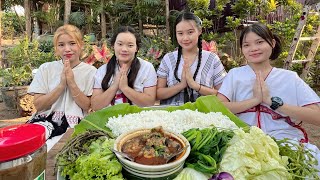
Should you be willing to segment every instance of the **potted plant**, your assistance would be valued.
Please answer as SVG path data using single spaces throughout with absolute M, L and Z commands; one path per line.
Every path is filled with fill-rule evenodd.
M 19 101 L 23 96 L 27 94 L 28 85 L 32 82 L 32 70 L 38 68 L 42 63 L 55 60 L 54 56 L 53 51 L 49 52 L 45 52 L 41 51 L 39 47 L 39 43 L 36 41 L 29 42 L 28 38 L 24 38 L 26 39 L 21 40 L 19 44 L 12 48 L 8 49 L 7 58 L 8 58 L 9 68 L 0 69 L 1 81 L 1 91 L 2 97 L 7 109 L 15 110 L 19 110 Z
M 4 69 L 0 69 L 0 74 L 2 78 L 1 88 L 1 92 L 3 100 L 5 104 L 8 109 L 17 109 L 18 107 L 18 103 L 19 99 L 27 93 L 28 86 L 26 85 L 29 85 L 32 79 L 32 74 L 31 68 L 27 66 L 22 66 L 24 67 L 13 67 Z

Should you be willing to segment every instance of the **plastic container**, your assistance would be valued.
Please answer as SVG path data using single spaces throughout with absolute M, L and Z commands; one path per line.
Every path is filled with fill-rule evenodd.
M 45 129 L 43 126 L 35 124 L 25 124 L 21 125 L 17 125 L 5 127 L 0 129 L 0 180 L 33 180 L 35 179 L 40 180 L 45 179 L 46 158 L 47 154 L 47 149 L 45 141 Z

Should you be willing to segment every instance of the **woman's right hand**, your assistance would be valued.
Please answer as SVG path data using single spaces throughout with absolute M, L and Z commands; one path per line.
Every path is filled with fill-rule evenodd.
M 180 81 L 181 84 L 184 88 L 188 86 L 187 81 L 187 77 L 186 73 L 188 69 L 188 64 L 184 64 L 183 67 L 181 77 L 181 83 Z
M 67 82 L 66 73 L 67 69 L 66 71 L 67 67 L 66 69 L 65 65 L 61 74 L 60 81 L 60 86 L 62 87 L 66 87 L 67 86 Z
M 255 83 L 253 87 L 253 98 L 256 102 L 258 104 L 262 103 L 263 99 L 263 96 L 261 84 L 261 76 L 258 74 L 256 74 L 256 78 Z
M 119 85 L 121 76 L 121 71 L 117 71 L 119 72 L 116 72 L 113 82 L 111 85 L 112 86 L 117 89 L 119 89 Z

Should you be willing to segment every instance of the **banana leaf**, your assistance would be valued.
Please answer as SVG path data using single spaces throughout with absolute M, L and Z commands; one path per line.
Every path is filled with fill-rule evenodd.
M 197 110 L 200 112 L 208 113 L 209 112 L 220 112 L 225 115 L 229 117 L 237 126 L 248 130 L 248 125 L 236 116 L 231 112 L 220 102 L 216 96 L 201 96 L 193 103 L 189 102 L 183 105 L 179 106 L 156 107 L 144 108 L 133 105 L 129 105 L 128 103 L 120 104 L 108 107 L 90 114 L 82 119 L 80 123 L 77 126 L 76 124 L 73 136 L 84 132 L 90 129 L 97 129 L 102 130 L 106 132 L 111 136 L 113 136 L 111 130 L 105 125 L 110 117 L 117 117 L 120 115 L 124 115 L 132 113 L 136 113 L 147 110 L 160 110 L 158 109 L 170 111 L 189 109 L 192 110 Z

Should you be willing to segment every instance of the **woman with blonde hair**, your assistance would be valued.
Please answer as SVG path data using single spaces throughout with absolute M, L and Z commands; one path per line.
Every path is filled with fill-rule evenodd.
M 92 91 L 94 80 L 94 75 L 96 71 L 96 68 L 88 64 L 81 62 L 80 56 L 81 58 L 82 49 L 84 44 L 82 39 L 83 37 L 81 31 L 76 27 L 72 25 L 63 25 L 57 29 L 54 35 L 54 47 L 56 55 L 61 58 L 59 60 L 42 64 L 36 74 L 27 93 L 34 94 L 34 104 L 37 110 L 37 111 L 29 123 L 38 123 L 46 126 L 47 130 L 47 139 L 64 133 L 68 127 L 73 128 L 86 114 L 90 107 L 90 96 L 92 95 Z

